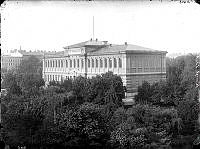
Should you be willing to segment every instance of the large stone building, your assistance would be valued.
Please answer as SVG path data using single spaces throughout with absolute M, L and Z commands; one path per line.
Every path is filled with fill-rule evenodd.
M 47 83 L 53 80 L 58 81 L 63 80 L 67 78 L 73 78 L 80 75 L 83 76 L 90 77 L 110 71 L 118 75 L 122 78 L 124 86 L 126 86 L 128 92 L 130 96 L 137 91 L 137 87 L 145 80 L 151 83 L 158 81 L 166 78 L 166 51 L 159 51 L 139 46 L 127 44 L 119 45 L 110 44 L 106 41 L 90 40 L 88 41 L 64 47 L 65 51 L 64 49 L 62 56 L 55 55 L 54 57 L 45 57 L 43 63 L 43 75 L 46 82 Z

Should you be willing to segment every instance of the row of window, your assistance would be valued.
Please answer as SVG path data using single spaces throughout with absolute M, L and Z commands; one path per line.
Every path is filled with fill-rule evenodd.
M 46 82 L 47 80 L 49 82 L 54 80 L 55 81 L 61 81 L 62 79 L 62 75 L 45 75 Z
M 61 75 L 45 75 L 45 79 L 47 82 L 54 81 L 59 81 L 67 79 L 73 79 L 76 77 L 74 76 L 66 76 L 66 78 Z
M 92 67 L 93 68 L 99 68 L 97 67 L 103 68 L 103 65 L 106 69 L 107 67 L 112 68 L 112 67 L 117 68 L 117 67 L 122 68 L 122 62 L 121 58 L 115 58 L 113 59 L 105 58 L 103 59 L 98 59 L 100 60 L 96 59 L 87 59 L 87 64 L 88 68 Z M 71 68 L 79 68 L 79 67 L 83 68 L 84 66 L 84 59 L 71 59 L 67 60 L 46 60 L 45 63 L 45 67 L 49 67 L 49 68 L 53 67 L 57 67 L 64 68 L 62 67 Z M 117 61 L 118 59 L 118 63 Z
M 134 56 L 132 57 L 131 58 L 131 67 L 148 67 L 155 66 L 157 67 L 161 65 L 161 64 L 165 65 L 165 58 L 161 58 L 160 56 L 140 56 L 142 57 L 138 56 Z M 162 59 L 162 63 L 161 61 Z
M 21 62 L 23 60 L 21 59 L 3 59 L 3 61 L 12 62 Z
M 19 66 L 21 64 L 19 63 L 8 63 L 8 66 Z
M 156 72 L 165 71 L 165 67 L 161 68 L 162 67 L 152 67 L 148 68 L 146 67 L 144 68 L 141 67 L 137 68 L 131 68 L 131 72 L 135 73 L 138 72 Z

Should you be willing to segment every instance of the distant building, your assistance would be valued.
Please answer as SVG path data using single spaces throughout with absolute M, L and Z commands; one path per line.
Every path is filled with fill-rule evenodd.
M 63 54 L 59 55 L 55 55 L 52 57 L 45 56 L 43 62 L 43 76 L 46 83 L 47 83 L 53 80 L 58 81 L 63 80 L 67 78 L 72 78 L 76 77 L 80 75 L 82 76 L 89 77 L 95 76 L 98 74 L 107 73 L 105 72 L 111 71 L 115 74 L 121 76 L 124 85 L 127 89 L 127 96 L 133 96 L 134 93 L 137 92 L 137 87 L 145 80 L 151 83 L 158 81 L 162 79 L 166 79 L 166 51 L 159 51 L 135 45 L 128 44 L 126 43 L 122 45 L 109 44 L 107 41 L 90 40 L 88 41 L 64 47 Z
M 44 56 L 44 52 L 47 56 L 49 56 L 53 55 L 52 56 L 56 54 L 59 54 L 59 52 L 54 52 L 56 51 L 51 52 L 37 51 L 30 51 L 28 52 L 24 50 L 20 50 L 14 49 L 16 50 L 11 50 L 10 53 L 5 54 L 1 55 L 1 67 L 2 69 L 11 70 L 15 70 L 19 67 L 22 60 L 27 59 L 31 56 L 34 56 L 37 57 L 41 62 Z
M 22 54 L 17 51 L 16 52 L 7 54 L 1 56 L 1 68 L 4 69 L 8 70 L 17 69 L 19 66 L 22 60 L 23 56 Z
M 38 59 L 42 61 L 42 60 L 44 56 L 44 52 L 47 56 L 51 56 L 52 54 L 52 56 L 56 54 L 59 54 L 59 52 L 54 51 L 50 52 L 49 50 L 49 52 L 37 50 L 38 51 L 34 50 L 36 51 L 33 51 L 19 50 L 19 52 L 23 55 L 23 59 L 27 59 L 32 56 L 34 56 L 38 58 Z

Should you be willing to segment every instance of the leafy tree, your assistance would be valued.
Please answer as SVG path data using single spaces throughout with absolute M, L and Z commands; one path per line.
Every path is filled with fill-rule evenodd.
M 178 106 L 177 108 L 179 116 L 182 119 L 183 123 L 183 129 L 182 133 L 185 135 L 189 135 L 194 134 L 194 129 L 195 131 L 197 124 L 198 126 L 198 120 L 199 116 L 198 118 L 200 111 L 199 106 L 199 102 L 198 102 L 194 100 L 184 100 L 186 101 L 181 101 Z
M 62 81 L 60 86 L 64 88 L 65 88 L 65 90 L 69 92 L 70 91 L 72 90 L 72 80 L 70 79 L 65 79 L 63 82 Z
M 23 73 L 21 74 L 30 74 L 28 73 L 32 74 L 35 73 L 33 74 L 37 73 L 35 74 L 40 74 L 41 77 L 42 75 L 42 63 L 38 58 L 34 56 L 30 56 L 29 58 L 21 60 L 23 61 L 21 62 L 17 72 L 19 74 Z
M 24 97 L 17 97 L 12 100 L 8 103 L 6 111 L 4 111 L 3 116 L 3 121 L 4 129 L 5 129 L 7 133 L 6 142 L 11 145 L 23 145 L 34 144 L 34 136 L 42 125 L 43 117 L 44 119 L 43 112 L 43 106 L 39 101 L 32 99 L 27 100 L 24 103 L 25 99 L 22 98 Z
M 157 147 L 157 148 L 162 146 L 169 147 L 172 134 L 176 132 L 172 132 L 171 129 L 173 129 L 177 128 L 177 130 L 181 129 L 180 125 L 176 126 L 172 124 L 179 121 L 177 111 L 174 109 L 170 109 L 168 108 L 166 109 L 153 106 L 145 105 L 136 105 L 131 108 L 129 108 L 126 112 L 126 116 L 123 116 L 123 119 L 120 124 L 116 126 L 114 130 L 112 132 L 110 137 L 113 147 L 133 148 L 144 148 Z M 122 109 L 119 109 L 120 113 L 124 113 Z M 116 117 L 114 113 L 114 118 Z
M 173 98 L 177 98 L 180 100 L 182 100 L 184 98 L 189 98 L 196 99 L 197 97 L 197 90 L 195 90 L 195 78 L 196 68 L 195 70 L 196 64 L 196 55 L 190 54 L 189 55 L 181 56 L 168 62 L 167 69 L 167 85 L 171 87 L 171 91 L 173 95 Z
M 32 95 L 33 95 L 35 94 L 33 93 L 38 94 L 37 91 L 39 91 L 39 89 L 42 85 L 43 87 L 45 83 L 44 81 L 39 74 L 35 74 L 33 73 L 31 74 L 18 74 L 17 77 L 17 81 L 20 83 L 18 83 L 22 89 L 23 92 L 27 92 Z M 33 91 L 34 90 L 36 91 Z
M 150 84 L 151 83 L 149 83 L 146 81 L 144 81 L 141 86 L 138 87 L 138 93 L 135 97 L 136 102 L 143 103 L 151 102 L 151 97 L 153 94 L 152 95 L 153 91 L 152 93 L 152 88 Z
M 108 138 L 107 135 L 107 127 L 106 122 L 99 106 L 91 103 L 85 103 L 75 109 L 71 110 L 67 109 L 63 112 L 58 115 L 58 119 L 57 124 L 52 127 L 48 130 L 47 130 L 50 135 L 48 135 L 48 137 L 41 139 L 45 142 L 43 143 L 59 144 L 68 148 L 73 148 L 77 147 L 84 148 L 92 148 L 90 147 L 97 148 L 101 148 L 106 145 L 104 144 L 106 143 Z M 44 132 L 43 134 L 47 133 L 48 132 Z
M 8 72 L 5 76 L 5 77 L 2 83 L 2 88 L 4 88 L 8 89 L 9 93 L 10 94 L 14 94 L 18 95 L 22 94 L 20 86 L 19 86 L 16 78 L 16 74 L 12 73 L 13 72 Z

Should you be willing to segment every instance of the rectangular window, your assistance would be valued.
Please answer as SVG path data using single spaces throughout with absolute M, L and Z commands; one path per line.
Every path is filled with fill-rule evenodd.
M 57 67 L 57 60 L 55 60 L 55 67 Z
M 120 57 L 118 62 L 119 68 L 122 68 L 122 61 Z
M 96 59 L 96 68 L 98 68 L 98 59 Z
M 90 68 L 90 60 L 88 58 L 88 68 Z
M 135 73 L 136 73 L 136 68 L 132 68 L 132 72 Z
M 81 62 L 81 66 L 83 69 L 84 65 L 84 60 L 82 58 Z
M 109 59 L 109 68 L 112 68 L 112 61 L 113 60 Z
M 76 68 L 76 60 L 74 58 L 74 68 Z
M 149 68 L 145 67 L 144 70 L 146 72 L 150 71 L 149 70 Z
M 103 62 L 101 58 L 100 60 L 100 66 L 102 69 L 103 66 Z
M 58 67 L 60 67 L 60 60 L 58 60 Z
M 154 72 L 155 68 L 154 70 L 154 67 L 152 67 L 150 68 L 151 72 Z
M 66 59 L 66 68 L 68 68 L 68 61 Z
M 107 68 L 107 59 L 105 57 L 104 62 L 105 68 Z
M 114 68 L 118 67 L 117 66 L 117 62 L 115 57 L 114 59 Z
M 94 68 L 94 59 L 92 59 L 92 68 Z
M 142 72 L 142 68 L 138 68 L 138 72 Z
M 61 67 L 63 67 L 63 60 L 61 60 Z
M 72 60 L 70 58 L 70 68 L 72 68 Z
M 79 59 L 77 59 L 77 66 L 79 69 Z

